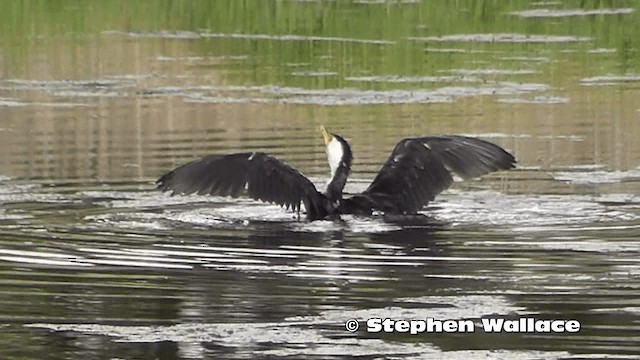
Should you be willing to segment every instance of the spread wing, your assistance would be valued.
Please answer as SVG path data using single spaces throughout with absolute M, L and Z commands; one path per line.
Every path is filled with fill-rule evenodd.
M 408 138 L 400 141 L 395 147 L 392 153 L 370 185 L 362 194 L 378 208 L 383 211 L 399 213 L 415 213 L 453 183 L 452 172 L 465 179 L 477 177 L 495 171 L 513 168 L 516 161 L 514 157 L 499 146 L 483 140 L 462 136 L 432 136 L 434 137 Z
M 318 212 L 322 212 L 320 195 L 317 191 L 313 183 L 297 170 L 272 156 L 261 152 L 239 153 L 225 155 L 210 155 L 198 160 L 185 164 L 162 176 L 156 182 L 160 191 L 172 191 L 171 195 L 196 193 L 200 195 L 212 195 L 238 197 L 246 190 L 246 194 L 254 199 L 277 204 L 299 212 L 301 201 L 305 204 L 308 218 L 319 216 Z

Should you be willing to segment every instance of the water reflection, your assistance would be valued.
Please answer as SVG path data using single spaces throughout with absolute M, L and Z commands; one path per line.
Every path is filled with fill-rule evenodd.
M 124 343 L 155 343 L 154 347 L 119 347 L 122 354 L 146 350 L 181 354 L 195 352 L 211 356 L 256 354 L 284 356 L 297 355 L 338 355 L 355 346 L 358 354 L 395 356 L 427 353 L 438 356 L 444 348 L 456 357 L 487 356 L 487 350 L 460 351 L 460 344 L 484 343 L 487 349 L 502 348 L 504 341 L 483 333 L 452 337 L 441 334 L 428 337 L 430 341 L 411 347 L 359 334 L 347 336 L 341 324 L 350 317 L 365 321 L 368 317 L 477 319 L 488 315 L 578 318 L 588 334 L 609 322 L 618 340 L 607 350 L 619 353 L 632 351 L 634 295 L 636 259 L 639 249 L 634 244 L 639 208 L 634 201 L 621 210 L 615 202 L 603 203 L 603 211 L 588 201 L 584 206 L 595 207 L 592 217 L 550 211 L 556 201 L 580 211 L 580 198 L 565 195 L 534 199 L 482 191 L 446 194 L 423 215 L 410 218 L 377 217 L 371 218 L 346 217 L 343 222 L 298 222 L 280 208 L 252 202 L 201 197 L 171 198 L 153 192 L 149 184 L 108 185 L 98 192 L 83 184 L 68 184 L 52 191 L 47 187 L 28 186 L 28 191 L 5 180 L 3 187 L 8 216 L 29 210 L 29 217 L 3 216 L 3 242 L 0 247 L 5 283 L 3 318 L 26 324 L 34 336 L 44 336 L 46 328 L 57 337 L 80 336 L 80 347 L 89 351 L 96 340 L 106 337 Z M 569 355 L 551 350 L 561 348 L 578 351 L 588 345 L 589 337 L 561 337 L 535 336 L 542 342 L 526 351 L 504 349 L 504 355 L 553 358 Z M 516 212 L 530 213 L 528 200 L 544 207 L 531 220 L 546 216 L 555 221 L 527 224 L 527 217 L 507 216 Z M 602 307 L 616 306 L 627 318 L 615 320 L 601 318 Z M 29 298 L 29 310 L 22 307 Z M 523 340 L 513 335 L 515 344 Z

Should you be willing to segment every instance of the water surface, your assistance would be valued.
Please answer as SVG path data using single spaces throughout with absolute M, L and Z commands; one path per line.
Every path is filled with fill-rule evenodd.
M 151 2 L 29 6 L 13 2 L 0 5 L 3 28 L 0 58 L 0 279 L 1 358 L 221 358 L 303 357 L 516 358 L 530 359 L 637 358 L 640 323 L 640 142 L 639 10 L 634 2 L 623 1 L 605 8 L 578 2 L 501 2 L 339 1 Z M 191 196 L 173 197 L 154 191 L 154 179 L 176 166 L 206 154 L 253 150 L 267 151 L 297 167 L 321 189 L 329 177 L 319 125 L 346 136 L 356 156 L 348 192 L 364 190 L 398 140 L 414 135 L 461 134 L 483 138 L 507 148 L 519 161 L 516 169 L 453 185 L 417 217 L 403 218 L 346 216 L 340 221 L 305 222 L 277 206 L 241 199 Z M 366 318 L 468 320 L 506 318 L 577 319 L 582 325 L 579 333 L 489 334 L 478 328 L 472 333 L 388 334 L 366 332 Z M 360 320 L 360 330 L 352 333 L 344 329 L 347 319 Z

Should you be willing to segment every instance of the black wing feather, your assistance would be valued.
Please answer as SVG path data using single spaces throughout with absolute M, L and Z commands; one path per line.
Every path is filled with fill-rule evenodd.
M 356 200 L 368 202 L 373 208 L 389 213 L 414 213 L 418 211 L 430 201 L 434 199 L 436 195 L 449 187 L 453 182 L 452 172 L 465 179 L 477 177 L 498 170 L 504 170 L 512 168 L 516 162 L 514 157 L 499 146 L 483 140 L 462 136 L 432 136 L 434 137 L 410 138 L 402 140 L 395 146 L 394 150 L 368 188 L 361 194 L 355 196 L 363 198 Z
M 444 165 L 456 174 L 460 176 L 464 179 L 468 179 L 481 176 L 494 171 L 505 170 L 514 167 L 515 159 L 513 156 L 497 145 L 480 139 L 462 136 L 449 136 L 426 137 L 414 139 L 421 142 L 430 148 L 436 156 L 440 157 Z
M 260 152 L 252 153 L 238 153 L 227 155 L 210 155 L 198 160 L 185 164 L 162 176 L 156 182 L 160 191 L 172 191 L 171 195 L 197 193 L 201 195 L 240 196 L 246 187 L 248 197 L 255 199 L 278 204 L 296 211 L 300 209 L 301 202 L 305 204 L 307 215 L 310 219 L 323 216 L 320 196 L 312 182 L 294 168 L 270 155 Z

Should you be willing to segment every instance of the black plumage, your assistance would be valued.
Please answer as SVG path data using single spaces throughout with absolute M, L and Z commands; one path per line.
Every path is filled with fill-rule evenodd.
M 248 196 L 254 199 L 277 204 L 295 211 L 300 211 L 300 204 L 304 203 L 307 215 L 315 218 L 322 215 L 314 213 L 322 210 L 317 207 L 322 203 L 321 195 L 316 189 L 313 183 L 297 170 L 272 156 L 261 152 L 239 153 L 225 155 L 210 155 L 198 160 L 183 165 L 164 175 L 156 181 L 159 191 L 172 191 L 171 195 L 179 194 L 183 195 L 194 194 L 238 197 L 245 191 Z
M 500 170 L 504 170 L 514 167 L 515 158 L 499 146 L 483 140 L 462 136 L 451 135 L 403 139 L 396 146 L 372 182 L 366 190 L 345 200 L 344 208 L 351 213 L 370 213 L 376 210 L 393 214 L 413 214 L 420 210 L 436 197 L 435 196 L 452 185 L 453 181 L 452 172 L 466 180 Z
M 336 169 L 331 180 L 328 184 L 325 194 L 329 201 L 334 202 L 342 200 L 343 190 L 346 184 L 350 171 L 353 156 L 349 145 L 345 139 L 338 135 L 332 135 L 336 142 L 342 148 L 342 153 Z
M 245 194 L 254 199 L 274 203 L 298 212 L 304 203 L 307 219 L 311 221 L 341 214 L 354 214 L 367 215 L 377 210 L 387 214 L 415 214 L 453 183 L 452 173 L 464 179 L 474 178 L 495 171 L 513 168 L 516 161 L 512 155 L 493 143 L 465 136 L 437 136 L 403 139 L 396 146 L 370 185 L 362 193 L 343 198 L 343 189 L 350 171 L 352 156 L 349 144 L 340 136 L 329 133 L 322 127 L 333 177 L 324 193 L 319 192 L 311 181 L 294 168 L 270 155 L 262 152 L 250 152 L 225 155 L 211 155 L 183 165 L 157 179 L 158 189 L 176 194 L 190 194 L 228 196 L 236 197 Z

